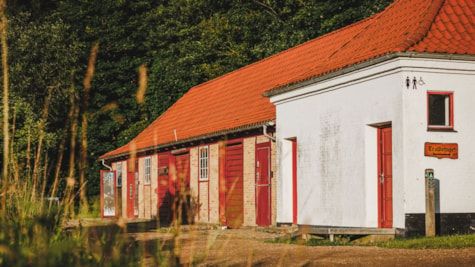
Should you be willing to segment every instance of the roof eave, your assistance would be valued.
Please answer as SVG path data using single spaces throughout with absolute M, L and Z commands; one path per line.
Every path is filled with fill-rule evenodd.
M 426 52 L 395 52 L 393 53 L 389 53 L 369 60 L 322 75 L 311 77 L 307 79 L 300 82 L 293 83 L 285 86 L 279 87 L 274 88 L 267 91 L 262 95 L 265 97 L 270 97 L 291 91 L 316 83 L 342 75 L 358 70 L 363 69 L 367 67 L 400 57 L 419 58 L 441 59 L 450 60 L 460 60 L 475 61 L 475 55 L 461 54 L 432 53 Z
M 158 150 L 163 148 L 176 146 L 204 139 L 215 138 L 226 135 L 260 128 L 266 125 L 270 122 L 274 122 L 276 118 L 252 124 L 242 126 L 231 129 L 210 133 L 180 140 L 172 142 L 157 145 L 136 150 L 135 153 L 137 154 L 149 151 Z M 113 159 L 130 156 L 131 152 L 130 151 L 99 158 L 100 161 L 105 160 L 107 161 Z

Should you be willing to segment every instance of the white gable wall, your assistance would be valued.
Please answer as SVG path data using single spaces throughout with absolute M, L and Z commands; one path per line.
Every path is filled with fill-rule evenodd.
M 393 227 L 404 228 L 406 213 L 425 213 L 424 168 L 435 168 L 435 177 L 440 179 L 440 211 L 445 212 L 475 212 L 475 200 L 469 192 L 475 188 L 475 179 L 466 179 L 468 174 L 474 174 L 468 162 L 475 162 L 475 155 L 470 155 L 475 147 L 474 137 L 475 121 L 471 116 L 475 99 L 473 64 L 453 61 L 406 58 L 400 58 L 387 61 L 373 66 L 272 97 L 270 101 L 276 104 L 278 149 L 278 201 L 277 222 L 292 222 L 292 166 L 289 162 L 291 147 L 285 139 L 296 138 L 298 145 L 297 187 L 298 191 L 298 224 L 330 226 L 378 227 L 377 129 L 374 124 L 388 122 L 392 124 L 393 160 Z M 454 91 L 455 132 L 427 132 L 427 90 Z M 459 159 L 453 160 L 424 157 L 424 142 L 446 142 L 459 144 Z M 417 90 L 406 88 L 405 80 L 407 76 L 423 78 L 425 85 L 419 85 Z M 472 69 L 471 74 L 457 69 Z M 461 177 L 454 184 L 454 177 Z
M 436 213 L 475 213 L 475 195 L 473 194 L 475 186 L 475 169 L 473 165 L 475 161 L 475 78 L 475 62 L 449 61 L 433 60 L 429 59 L 413 61 L 406 59 L 404 64 L 413 67 L 407 75 L 416 76 L 419 80 L 421 76 L 425 84 L 421 86 L 416 90 L 409 89 L 404 91 L 404 137 L 405 141 L 404 176 L 406 180 L 406 213 L 425 213 L 424 172 L 426 168 L 434 168 L 434 176 L 439 182 L 439 192 L 440 198 L 436 206 Z M 454 132 L 431 131 L 427 131 L 427 91 L 436 91 L 453 92 L 454 114 Z M 458 159 L 437 158 L 424 156 L 424 142 L 441 143 L 457 143 L 459 151 Z

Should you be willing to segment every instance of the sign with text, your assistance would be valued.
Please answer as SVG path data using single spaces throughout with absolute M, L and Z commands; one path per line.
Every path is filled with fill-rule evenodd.
M 456 143 L 432 143 L 426 142 L 425 145 L 425 156 L 435 157 L 440 158 L 446 158 L 457 159 L 458 157 L 458 144 Z

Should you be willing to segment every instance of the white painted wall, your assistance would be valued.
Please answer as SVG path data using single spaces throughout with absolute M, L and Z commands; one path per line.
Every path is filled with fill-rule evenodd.
M 435 177 L 440 183 L 440 201 L 436 207 L 436 212 L 447 213 L 462 213 L 475 212 L 475 168 L 471 165 L 475 163 L 475 79 L 475 62 L 449 61 L 433 60 L 427 59 L 414 62 L 408 62 L 404 65 L 412 65 L 413 69 L 404 73 L 411 77 L 422 78 L 425 83 L 416 90 L 404 90 L 403 95 L 405 105 L 404 112 L 404 137 L 405 141 L 404 175 L 406 179 L 406 213 L 425 213 L 424 174 L 425 168 L 433 168 Z M 446 91 L 454 93 L 454 132 L 441 132 L 427 131 L 427 91 Z M 459 159 L 440 159 L 424 156 L 424 142 L 447 143 L 457 143 L 459 150 Z
M 298 224 L 362 227 L 378 227 L 377 130 L 370 125 L 391 121 L 393 133 L 393 227 L 404 228 L 405 213 L 425 213 L 424 196 L 424 168 L 435 168 L 435 177 L 441 179 L 440 210 L 444 212 L 475 212 L 475 202 L 471 192 L 475 186 L 474 172 L 470 168 L 470 162 L 475 162 L 475 153 L 470 153 L 475 147 L 473 135 L 475 131 L 475 120 L 470 118 L 473 113 L 475 101 L 475 73 L 473 63 L 438 60 L 401 58 L 390 60 L 373 66 L 272 97 L 270 101 L 276 104 L 278 149 L 278 199 L 277 222 L 291 222 L 292 210 L 291 169 L 288 138 L 297 137 L 298 146 Z M 427 90 L 454 90 L 455 120 L 456 133 L 438 132 L 427 132 Z M 429 158 L 424 156 L 424 144 L 426 142 L 457 142 L 459 146 L 459 160 Z M 423 77 L 426 84 L 415 90 L 405 88 L 405 76 Z
M 277 212 L 276 219 L 278 223 L 292 223 L 293 211 L 293 207 L 292 174 L 292 142 L 288 140 L 283 139 L 279 139 L 277 145 L 279 149 L 276 156 L 277 158 L 278 166 L 276 171 L 277 183 L 277 206 L 276 208 Z M 285 179 L 280 179 L 280 177 L 285 177 Z

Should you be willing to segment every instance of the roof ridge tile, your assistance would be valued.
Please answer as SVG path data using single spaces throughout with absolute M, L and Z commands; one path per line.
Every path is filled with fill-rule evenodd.
M 432 24 L 440 10 L 444 1 L 445 0 L 432 0 L 427 9 L 423 14 L 423 18 L 417 28 L 420 31 L 416 31 L 413 35 L 406 40 L 410 42 L 404 42 L 404 44 L 401 44 L 403 48 L 403 51 L 407 50 L 418 42 L 422 40 L 429 30 Z

